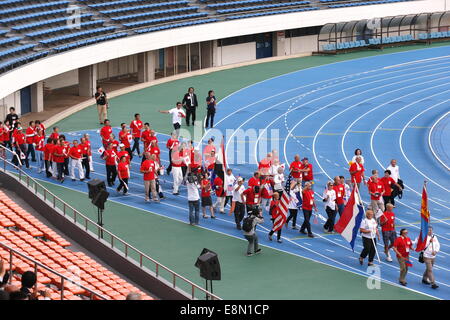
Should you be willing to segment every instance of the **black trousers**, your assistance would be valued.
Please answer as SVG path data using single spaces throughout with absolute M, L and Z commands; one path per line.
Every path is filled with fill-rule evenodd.
M 170 174 L 172 167 L 171 159 L 172 151 L 173 150 L 169 149 L 169 164 L 167 168 L 167 173 Z
M 69 176 L 69 158 L 65 158 L 64 161 L 64 174 L 65 176 Z
M 90 179 L 90 171 L 89 156 L 87 155 L 83 155 L 82 162 L 82 166 L 85 172 L 85 177 L 86 179 Z
M 26 153 L 27 159 L 30 154 L 31 154 L 32 161 L 34 162 L 36 161 L 35 150 L 35 149 L 33 144 L 28 144 L 27 151 L 27 155 Z
M 300 231 L 303 232 L 305 231 L 305 229 L 307 230 L 308 234 L 312 234 L 310 220 L 312 214 L 312 210 L 307 210 L 303 209 L 304 221 L 301 227 Z
M 25 159 L 20 159 L 20 163 L 25 163 L 27 169 L 28 167 L 29 169 L 29 162 L 27 154 L 27 147 L 25 144 L 18 145 L 20 146 L 15 148 L 15 152 L 17 155 L 18 156 L 14 155 L 14 156 L 12 160 L 12 163 L 17 166 L 19 165 L 19 161 L 18 157 L 20 157 L 21 153 L 25 155 Z
M 191 115 L 192 117 L 192 125 L 194 125 L 196 118 L 196 107 L 187 107 L 186 110 L 186 123 L 189 127 L 190 121 Z
M 62 161 L 61 163 L 57 163 L 57 180 L 62 180 L 64 176 L 64 164 Z
M 277 240 L 280 240 L 281 238 L 281 234 L 282 228 L 280 228 L 277 232 Z M 271 236 L 275 233 L 272 229 L 269 233 L 269 236 Z M 271 218 L 272 223 L 275 221 L 273 220 L 275 219 Z
M 114 183 L 117 176 L 117 170 L 115 165 L 106 165 L 107 179 L 108 184 L 112 184 Z
M 286 223 L 287 225 L 292 218 L 293 223 L 293 227 L 297 226 L 296 225 L 297 216 L 298 212 L 298 209 L 289 209 L 289 216 L 286 221 Z
M 125 150 L 127 151 L 130 157 L 130 161 L 132 161 L 133 157 L 133 150 L 132 152 L 131 148 L 126 148 Z
M 239 202 L 235 202 L 235 206 L 234 213 L 235 221 L 237 229 L 241 230 L 241 223 L 244 217 L 245 213 L 245 209 L 244 204 Z
M 373 241 L 371 238 L 362 237 L 363 243 L 363 249 L 360 255 L 361 258 L 366 258 L 368 254 L 369 258 L 368 259 L 369 263 L 373 262 L 376 251 L 375 247 L 376 243 L 376 239 L 374 237 Z
M 140 138 L 136 137 L 135 139 L 134 137 L 134 141 L 133 146 L 131 150 L 131 155 L 136 149 L 137 151 L 137 153 L 140 154 L 140 145 L 139 147 Z
M 43 161 L 45 162 L 45 169 L 47 178 L 53 177 L 52 176 L 52 174 L 49 169 L 52 168 L 52 162 L 48 160 Z
M 213 127 L 215 112 L 215 110 L 213 110 L 207 109 L 207 115 L 205 127 L 207 128 L 210 127 L 212 128 Z M 210 122 L 210 126 L 209 124 Z
M 334 228 L 336 214 L 337 212 L 336 210 L 332 210 L 330 207 L 326 206 L 326 211 L 328 218 L 325 224 L 324 223 L 324 228 L 328 230 L 330 232 L 332 232 Z
M 224 207 L 226 206 L 228 202 L 229 202 L 231 206 L 232 200 L 232 196 L 226 196 L 225 198 Z
M 383 196 L 384 204 L 386 205 L 388 203 L 392 203 L 390 204 L 395 205 L 395 201 L 393 195 L 392 197 L 392 193 L 391 196 Z
M 123 178 L 125 179 L 119 179 L 120 183 L 117 189 L 117 191 L 119 191 L 120 192 L 123 187 L 124 190 L 124 194 L 128 192 L 128 187 L 127 189 L 128 183 L 128 178 Z

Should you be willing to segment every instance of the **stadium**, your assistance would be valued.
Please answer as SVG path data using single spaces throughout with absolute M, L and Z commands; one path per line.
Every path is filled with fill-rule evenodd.
M 1 0 L 0 5 L 0 291 L 1 300 L 293 300 L 450 300 L 450 88 L 450 0 L 47 0 Z

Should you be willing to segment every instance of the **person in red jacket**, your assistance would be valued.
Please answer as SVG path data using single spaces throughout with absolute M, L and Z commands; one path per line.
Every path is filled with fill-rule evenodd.
M 384 203 L 382 197 L 384 194 L 384 185 L 378 177 L 378 172 L 377 170 L 373 170 L 372 175 L 367 183 L 367 185 L 371 200 L 371 208 L 374 212 L 377 218 L 378 209 L 382 211 L 380 212 L 385 212 L 385 208 Z
M 144 150 L 147 150 L 150 143 L 150 138 L 149 140 L 151 133 L 150 124 L 147 122 L 146 122 L 143 127 L 143 130 L 141 134 L 141 141 L 142 141 L 144 146 Z
M 120 142 L 115 139 L 115 135 L 112 133 L 110 137 L 110 140 L 109 140 L 112 145 L 113 149 L 116 153 L 117 155 Z
M 400 229 L 400 236 L 396 238 L 395 243 L 394 241 L 393 249 L 396 254 L 399 264 L 400 268 L 400 272 L 399 283 L 404 286 L 408 285 L 406 281 L 406 276 L 408 272 L 408 267 L 411 266 L 409 259 L 409 253 L 413 245 L 411 240 L 408 236 L 408 231 L 405 229 Z
M 152 140 L 150 144 L 146 150 L 146 151 L 150 153 L 150 154 L 155 156 L 155 160 L 160 166 L 160 154 L 161 152 L 156 140 Z
M 261 184 L 260 173 L 257 171 L 255 171 L 253 177 L 249 179 L 248 184 L 249 187 L 260 186 L 261 186 Z
M 250 212 L 255 209 L 259 209 L 259 207 L 261 200 L 261 193 L 260 186 L 256 185 L 252 187 L 250 185 L 242 194 L 243 201 L 245 202 L 247 211 L 247 215 L 250 215 Z
M 110 142 L 111 142 L 110 140 L 112 132 L 112 128 L 111 127 L 110 122 L 107 118 L 104 122 L 104 126 L 102 127 L 100 131 L 100 135 L 102 139 L 102 143 L 104 148 L 107 149 L 109 141 Z
M 120 183 L 117 189 L 116 188 L 117 192 L 119 192 L 123 189 L 123 195 L 127 195 L 129 189 L 128 186 L 128 180 L 130 176 L 130 172 L 129 161 L 128 163 L 129 157 L 128 151 L 123 151 L 127 154 L 125 155 L 120 156 L 120 161 L 118 165 L 118 176 Z M 128 159 L 127 160 L 127 156 L 125 156 L 128 155 Z
M 312 213 L 313 207 L 317 213 L 318 209 L 314 200 L 314 192 L 311 187 L 311 183 L 307 182 L 304 187 L 302 193 L 302 209 L 304 216 L 304 221 L 300 229 L 300 233 L 307 234 L 309 238 L 314 238 L 311 228 L 310 220 Z M 305 228 L 306 229 L 308 233 L 305 232 Z
M 26 134 L 25 132 L 26 137 L 27 149 L 27 153 L 26 155 L 28 158 L 31 153 L 31 160 L 32 162 L 36 162 L 36 158 L 34 144 L 34 139 L 37 134 L 36 129 L 36 127 L 34 121 L 29 121 L 29 126 L 26 130 Z
M 65 148 L 64 149 L 64 167 L 63 165 L 64 170 L 64 174 L 65 176 L 69 176 L 70 175 L 69 170 L 70 159 L 69 154 L 70 146 L 70 142 L 66 140 L 66 139 L 65 135 L 60 135 L 60 136 L 59 140 L 63 140 Z
M 40 120 L 35 120 L 35 124 L 36 128 L 42 130 L 42 135 L 44 138 L 44 140 L 46 136 L 45 133 L 46 128 L 45 128 L 44 124 L 42 124 Z
M 213 209 L 219 208 L 219 212 L 224 215 L 224 205 L 225 197 L 223 177 L 223 173 L 221 171 L 216 177 L 214 180 L 213 184 L 215 193 L 217 198 L 216 197 L 216 201 L 213 206 Z
M 352 183 L 357 185 L 359 191 L 360 189 L 361 191 L 360 186 L 361 182 L 365 182 L 363 183 L 366 184 L 364 173 L 365 170 L 363 165 L 361 161 L 361 157 L 357 156 L 355 159 L 355 163 L 354 161 L 350 166 L 349 171 L 351 178 Z
M 120 158 L 125 157 L 128 165 L 131 165 L 131 159 L 130 155 L 126 149 L 124 144 L 119 144 L 120 150 L 117 154 L 118 155 L 118 159 L 122 159 Z
M 385 206 L 389 203 L 391 203 L 395 208 L 395 202 L 392 191 L 393 191 L 393 187 L 395 186 L 399 189 L 397 190 L 402 190 L 402 188 L 391 176 L 391 172 L 390 170 L 386 170 L 384 171 L 384 175 L 385 176 L 380 179 L 384 187 L 383 201 L 384 201 Z
M 70 158 L 70 173 L 72 181 L 75 181 L 75 169 L 78 169 L 80 181 L 84 181 L 84 172 L 82 164 L 83 152 L 82 147 L 79 145 L 77 140 L 73 140 L 73 145 L 69 150 L 68 154 Z
M 344 199 L 345 197 L 345 186 L 341 181 L 340 177 L 336 176 L 334 179 L 334 183 L 333 188 L 336 193 L 336 199 L 335 201 L 337 205 L 339 215 L 340 217 L 345 207 L 345 203 L 346 203 Z
M 304 186 L 306 182 L 310 182 L 311 184 L 311 188 L 313 189 L 314 182 L 313 171 L 313 167 L 311 163 L 309 163 L 309 161 L 307 157 L 304 157 L 302 160 L 302 165 L 301 169 L 302 175 L 302 187 Z
M 43 130 L 39 128 L 37 128 L 37 133 L 33 140 L 33 144 L 35 145 L 37 165 L 38 173 L 41 173 L 44 169 L 44 157 L 43 153 L 44 149 L 44 140 L 45 138 L 43 134 Z
M 56 145 L 56 140 L 49 138 L 48 137 L 47 142 L 44 146 L 43 150 L 44 156 L 45 169 L 47 178 L 53 177 L 52 176 L 52 171 L 53 173 L 52 166 L 52 160 L 53 150 Z
M 295 155 L 294 160 L 290 165 L 290 171 L 292 176 L 297 182 L 301 182 L 302 178 L 302 169 L 303 165 L 301 161 L 300 162 L 300 157 L 299 155 Z
M 260 161 L 258 165 L 258 169 L 260 173 L 262 176 L 266 176 L 269 174 L 269 170 L 272 165 L 272 153 L 268 153 L 266 157 Z
M 201 207 L 202 205 L 203 218 L 209 218 L 206 214 L 206 207 L 209 207 L 211 214 L 211 218 L 215 220 L 214 208 L 213 210 L 211 195 L 211 183 L 209 178 L 207 174 L 203 174 L 205 175 L 202 175 L 201 184 Z
M 131 149 L 131 141 L 133 140 L 132 136 L 129 132 L 128 128 L 127 128 L 125 123 L 122 123 L 121 126 L 122 130 L 119 133 L 119 139 L 122 145 L 123 144 L 125 148 L 125 149 L 129 154 L 129 158 L 131 161 L 133 157 Z
M 105 161 L 106 166 L 107 180 L 108 186 L 112 187 L 115 183 L 115 180 L 117 176 L 117 155 L 115 151 L 113 149 L 112 143 L 109 143 L 106 150 L 103 153 L 102 157 Z
M 141 136 L 141 132 L 143 128 L 143 123 L 140 119 L 140 114 L 136 113 L 134 116 L 134 120 L 130 122 L 130 127 L 133 139 L 134 139 L 134 143 L 132 149 L 131 148 L 132 154 L 136 149 L 138 156 L 142 156 L 140 152 L 140 148 L 139 144 Z
M 52 158 L 54 163 L 56 164 L 57 180 L 61 182 L 62 184 L 64 181 L 64 169 L 65 151 L 66 147 L 65 142 L 63 139 L 59 139 L 61 140 L 58 140 L 58 144 L 54 147 L 52 151 L 53 151 Z
M 273 180 L 266 177 L 267 178 L 262 179 L 261 186 L 261 209 L 266 210 L 268 213 L 270 210 L 270 202 L 272 201 L 273 197 Z
M 390 255 L 389 251 L 393 246 L 396 238 L 395 223 L 395 215 L 393 211 L 393 205 L 387 202 L 386 206 L 386 210 L 380 218 L 380 224 L 382 228 L 382 234 L 384 245 L 384 251 L 386 255 L 386 259 L 388 262 L 392 262 L 392 259 Z
M 50 134 L 50 138 L 54 140 L 58 140 L 59 138 L 59 127 L 53 127 L 53 130 L 51 136 Z
M 157 166 L 153 156 L 149 153 L 145 151 L 144 156 L 145 160 L 142 162 L 140 170 L 144 175 L 143 177 L 144 181 L 145 195 L 145 201 L 149 202 L 150 198 L 150 193 L 152 194 L 152 198 L 154 202 L 159 202 L 158 195 L 156 189 L 156 174 Z
M 84 137 L 83 136 L 80 140 L 80 146 L 82 150 L 82 166 L 84 170 L 85 174 L 85 179 L 90 179 L 90 171 L 89 158 L 91 155 L 91 151 L 90 146 L 87 142 L 86 138 Z
M 280 209 L 279 210 L 279 205 L 280 201 L 278 192 L 273 194 L 273 199 L 270 203 L 270 209 L 269 211 L 271 215 L 271 220 L 273 224 L 277 216 Z M 281 236 L 282 228 L 280 228 L 277 232 L 277 241 L 278 243 L 282 243 Z M 271 242 L 272 240 L 272 236 L 274 233 L 273 229 L 269 232 L 268 237 Z
M 15 150 L 15 154 L 12 161 L 16 166 L 21 166 L 24 161 L 26 165 L 26 168 L 29 168 L 29 162 L 27 154 L 27 150 L 26 139 L 25 135 L 22 131 L 20 127 L 19 127 L 15 129 L 13 133 L 12 138 L 14 142 Z M 21 125 L 19 124 L 21 123 L 17 122 L 15 123 Z M 19 160 L 18 156 L 19 158 L 20 156 L 20 162 Z
M 172 169 L 172 150 L 173 150 L 178 147 L 179 143 L 180 143 L 178 139 L 176 132 L 172 133 L 171 138 L 167 140 L 166 146 L 169 151 L 169 165 L 167 168 L 167 175 L 169 175 Z

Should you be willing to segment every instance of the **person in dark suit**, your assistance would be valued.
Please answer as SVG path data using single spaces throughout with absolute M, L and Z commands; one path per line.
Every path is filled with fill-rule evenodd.
M 184 97 L 182 101 L 183 106 L 186 110 L 186 123 L 188 127 L 189 125 L 192 114 L 192 124 L 194 127 L 194 125 L 196 118 L 196 109 L 198 105 L 197 97 L 195 93 L 194 92 L 194 88 L 190 87 Z

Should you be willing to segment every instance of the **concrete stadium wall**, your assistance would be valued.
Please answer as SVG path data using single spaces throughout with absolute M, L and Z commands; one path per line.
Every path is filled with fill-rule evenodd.
M 184 44 L 225 38 L 249 34 L 254 34 L 299 28 L 320 25 L 327 23 L 382 17 L 387 14 L 391 16 L 428 12 L 445 11 L 449 0 L 423 0 L 413 2 L 344 8 L 340 8 L 307 12 L 301 12 L 237 20 L 233 20 L 144 34 L 105 42 L 73 50 L 41 59 L 9 72 L 0 77 L 0 99 L 22 88 L 42 80 L 73 70 L 102 62 L 153 50 Z

